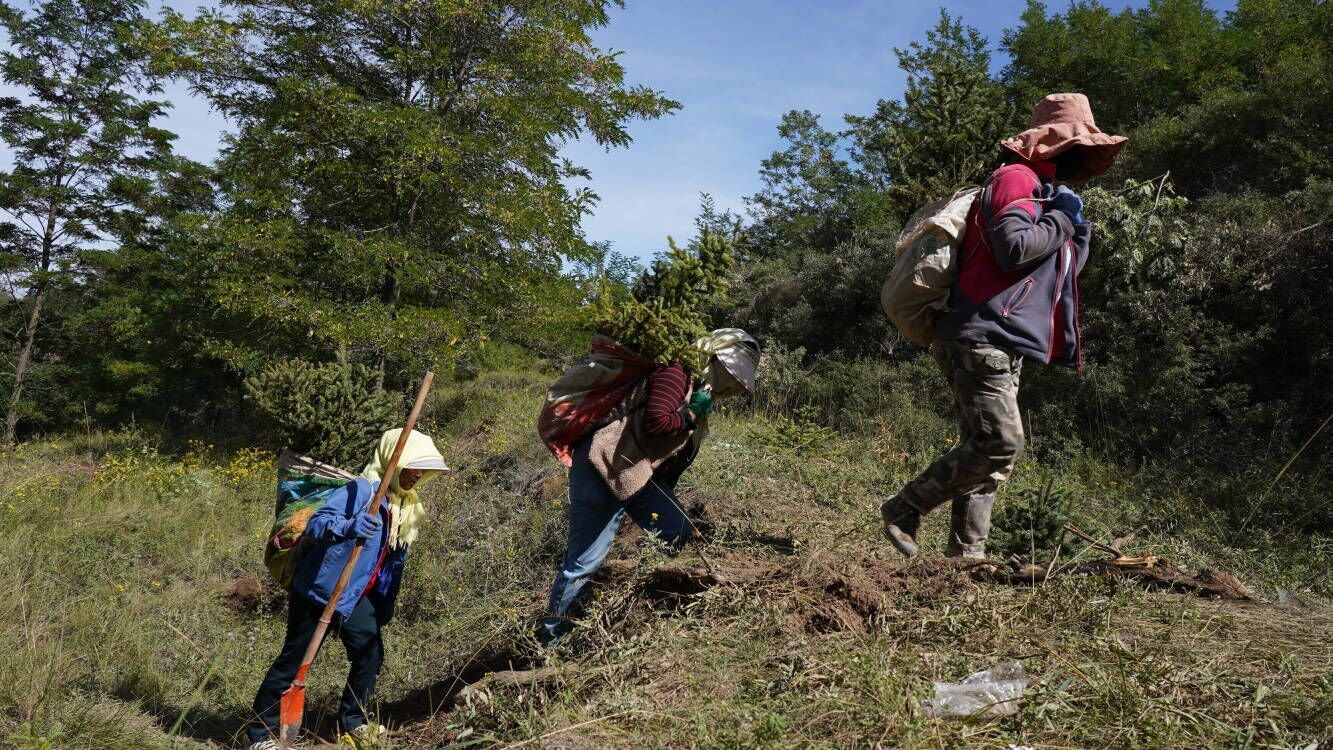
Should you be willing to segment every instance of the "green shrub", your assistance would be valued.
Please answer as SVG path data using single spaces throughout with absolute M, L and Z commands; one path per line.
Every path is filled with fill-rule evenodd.
M 836 429 L 840 432 L 865 435 L 882 433 L 886 429 L 903 442 L 903 448 L 912 452 L 934 453 L 941 441 L 956 431 L 949 391 L 934 362 L 928 357 L 919 357 L 894 364 L 870 358 L 847 361 L 833 356 L 814 356 L 805 364 L 805 349 L 791 349 L 778 342 L 768 344 L 758 375 L 758 388 L 753 403 L 756 412 L 775 422 L 799 410 L 805 421 Z
M 378 388 L 374 372 L 365 366 L 343 362 L 315 364 L 297 358 L 271 365 L 245 381 L 246 397 L 259 413 L 272 422 L 272 434 L 281 445 L 345 468 L 357 468 L 363 463 L 382 432 L 395 426 L 401 417 L 401 397 Z

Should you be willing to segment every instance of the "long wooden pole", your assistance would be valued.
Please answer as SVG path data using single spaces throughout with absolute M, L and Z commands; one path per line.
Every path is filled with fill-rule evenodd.
M 341 596 L 352 575 L 357 561 L 365 545 L 365 539 L 357 539 L 348 559 L 321 615 L 316 629 L 306 649 L 303 659 L 293 683 L 283 694 L 280 709 L 280 721 L 279 744 L 286 749 L 297 741 L 303 712 L 305 682 L 309 669 L 321 646 Z M 377 515 L 381 504 L 394 478 L 398 463 L 421 411 L 434 377 L 434 372 L 427 372 L 424 378 L 405 426 L 400 435 L 389 462 L 381 476 L 378 488 L 368 511 L 369 515 Z

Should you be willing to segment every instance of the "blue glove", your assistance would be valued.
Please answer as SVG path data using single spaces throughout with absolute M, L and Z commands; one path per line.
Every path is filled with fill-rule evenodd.
M 348 520 L 343 529 L 343 537 L 371 540 L 379 531 L 382 525 L 382 519 L 377 515 L 373 516 L 364 512 Z
M 1079 224 L 1085 223 L 1082 215 L 1083 203 L 1082 199 L 1065 185 L 1060 185 L 1047 203 L 1049 208 L 1064 212 L 1074 223 Z

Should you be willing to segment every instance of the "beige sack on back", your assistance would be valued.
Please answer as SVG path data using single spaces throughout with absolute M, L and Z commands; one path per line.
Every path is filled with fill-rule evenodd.
M 958 275 L 958 250 L 965 232 L 968 213 L 982 190 L 978 186 L 959 189 L 952 197 L 934 202 L 919 210 L 907 223 L 895 248 L 896 261 L 881 291 L 881 305 L 893 324 L 912 342 L 927 347 L 934 339 L 934 324 L 937 317 L 947 310 L 950 290 Z

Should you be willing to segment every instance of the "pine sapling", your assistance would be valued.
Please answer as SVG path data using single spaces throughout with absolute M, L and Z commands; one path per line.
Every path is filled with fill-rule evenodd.
M 683 249 L 669 238 L 669 251 L 640 277 L 628 294 L 617 292 L 603 280 L 602 292 L 593 304 L 597 331 L 632 348 L 646 358 L 659 363 L 679 362 L 692 372 L 697 366 L 692 343 L 709 331 L 704 311 L 726 292 L 727 276 L 734 262 L 734 239 L 715 234 L 705 234 L 698 240 Z

